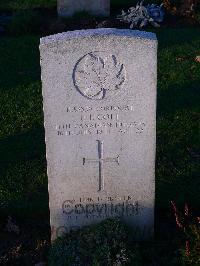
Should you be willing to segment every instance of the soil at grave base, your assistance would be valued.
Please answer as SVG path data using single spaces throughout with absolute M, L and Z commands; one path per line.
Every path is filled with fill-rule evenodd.
M 200 23 L 194 18 L 196 17 L 188 16 L 176 16 L 168 15 L 164 21 L 163 26 L 164 27 L 176 28 L 189 27 L 187 26 L 196 27 L 200 27 Z
M 64 20 L 55 18 L 54 20 L 46 21 L 40 29 L 42 35 L 46 35 L 58 33 L 58 32 L 69 31 L 85 29 L 100 28 L 125 28 L 129 29 L 129 24 L 119 21 L 116 17 L 102 18 L 89 17 L 87 18 L 73 18 Z M 169 28 L 167 27 L 174 28 L 179 28 L 191 26 L 192 27 L 200 27 L 200 23 L 195 20 L 195 18 L 191 17 L 166 16 L 165 20 L 164 21 L 160 26 L 162 27 L 160 28 Z M 152 29 L 152 27 L 148 27 L 148 29 Z
M 50 229 L 48 217 L 44 220 L 39 217 L 23 221 L 23 223 L 20 221 L 14 221 L 20 230 L 20 234 L 10 233 L 5 230 L 6 226 L 5 221 L 0 221 L 0 265 L 9 266 L 18 266 L 27 265 L 31 266 L 40 263 L 47 265 L 48 252 L 50 247 Z M 176 234 L 176 228 L 173 215 L 166 214 L 166 211 L 157 210 L 155 223 L 156 227 L 156 235 L 162 235 L 162 239 L 161 243 L 168 248 L 170 239 Z M 159 243 L 155 244 L 159 246 Z M 160 265 L 158 260 L 158 265 Z M 136 243 L 138 245 L 140 244 Z
M 8 232 L 6 229 L 6 225 L 5 221 L 0 221 L 0 265 L 13 265 L 11 266 L 18 265 L 35 265 L 35 264 L 47 261 L 47 256 L 50 244 L 50 233 L 49 222 L 44 220 L 38 221 L 38 217 L 36 220 L 34 219 L 23 221 L 23 223 L 17 223 L 18 227 L 19 227 L 20 231 L 19 235 L 13 232 Z

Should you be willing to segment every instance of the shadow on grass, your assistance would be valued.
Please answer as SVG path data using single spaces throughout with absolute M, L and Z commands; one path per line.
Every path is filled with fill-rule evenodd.
M 165 90 L 159 90 L 158 88 L 158 96 L 157 103 L 158 101 L 157 110 L 157 117 L 173 115 L 178 111 L 185 110 L 191 110 L 194 112 L 199 110 L 200 96 L 200 79 L 190 83 L 189 82 L 183 86 L 179 85 L 173 86 Z
M 153 29 L 153 31 L 157 34 L 159 49 L 161 50 L 165 48 L 169 48 L 172 46 L 177 45 L 175 46 L 181 45 L 188 44 L 190 45 L 194 43 L 198 48 L 198 44 L 194 42 L 199 42 L 200 44 L 200 28 L 191 27 L 189 28 L 176 28 L 172 29 L 172 28 L 163 29 L 163 28 L 156 30 Z
M 0 90 L 5 91 L 5 89 L 13 89 L 19 86 L 28 85 L 36 81 L 40 80 L 40 75 L 39 52 L 39 36 L 22 36 L 20 37 L 6 37 L 0 38 L 0 65 L 4 67 L 0 67 Z
M 38 215 L 42 216 L 48 213 L 48 196 L 47 187 L 46 164 L 45 152 L 44 133 L 44 129 L 39 126 L 23 134 L 9 137 L 1 140 L 0 142 L 1 158 L 0 169 L 1 175 L 0 184 L 0 188 L 2 192 L 0 198 L 0 207 L 2 216 L 14 215 L 20 217 L 29 215 L 27 217 Z
M 200 201 L 199 192 L 200 194 L 199 163 L 199 151 L 200 147 L 199 136 L 199 109 L 200 95 L 199 91 L 200 87 L 200 80 L 197 80 L 191 83 L 188 83 L 183 86 L 179 85 L 169 87 L 165 90 L 158 90 L 158 101 L 157 124 L 157 149 L 156 172 L 156 201 L 159 208 L 169 208 L 171 200 L 175 200 L 178 206 L 183 206 L 185 202 L 188 202 L 191 207 L 198 208 Z
M 18 135 L 11 136 L 2 140 L 0 140 L 0 144 L 2 156 L 1 157 L 1 165 L 2 163 L 5 167 L 6 164 L 14 163 L 20 161 L 24 161 L 32 159 L 39 158 L 43 156 L 45 156 L 45 141 L 44 128 L 40 126 L 38 126 L 25 133 Z

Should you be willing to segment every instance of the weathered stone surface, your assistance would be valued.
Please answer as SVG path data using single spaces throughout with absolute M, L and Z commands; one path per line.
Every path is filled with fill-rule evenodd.
M 154 216 L 154 173 L 156 138 L 156 109 L 157 55 L 157 42 L 155 34 L 137 31 L 112 29 L 99 29 L 97 30 L 77 31 L 64 33 L 42 38 L 40 43 L 42 76 L 47 154 L 50 208 L 52 239 L 71 229 L 98 222 L 109 217 L 120 216 L 123 220 L 136 229 L 140 239 L 149 237 L 153 234 Z
M 109 16 L 110 14 L 110 0 L 65 0 L 58 0 L 58 12 L 59 16 L 66 17 L 71 16 L 78 12 L 86 11 L 94 15 L 101 16 Z

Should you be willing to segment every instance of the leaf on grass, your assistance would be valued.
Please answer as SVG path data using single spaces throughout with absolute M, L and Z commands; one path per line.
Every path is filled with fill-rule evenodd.
M 200 63 L 200 56 L 196 56 L 195 61 L 199 63 Z

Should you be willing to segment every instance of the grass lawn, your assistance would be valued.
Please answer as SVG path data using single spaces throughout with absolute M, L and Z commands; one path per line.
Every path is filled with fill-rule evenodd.
M 20 220 L 32 219 L 36 221 L 44 219 L 48 222 L 48 199 L 45 152 L 40 72 L 39 57 L 39 36 L 24 36 L 19 37 L 0 37 L 0 112 L 1 121 L 0 134 L 0 205 L 1 223 L 9 215 Z M 161 29 L 156 31 L 159 41 L 158 66 L 158 102 L 157 125 L 157 154 L 156 177 L 156 199 L 157 217 L 161 211 L 170 214 L 170 200 L 175 200 L 182 208 L 186 200 L 195 211 L 200 207 L 199 155 L 200 145 L 199 141 L 200 81 L 200 63 L 195 62 L 195 57 L 200 54 L 200 29 L 190 28 L 181 29 Z M 47 235 L 49 228 L 45 228 Z

